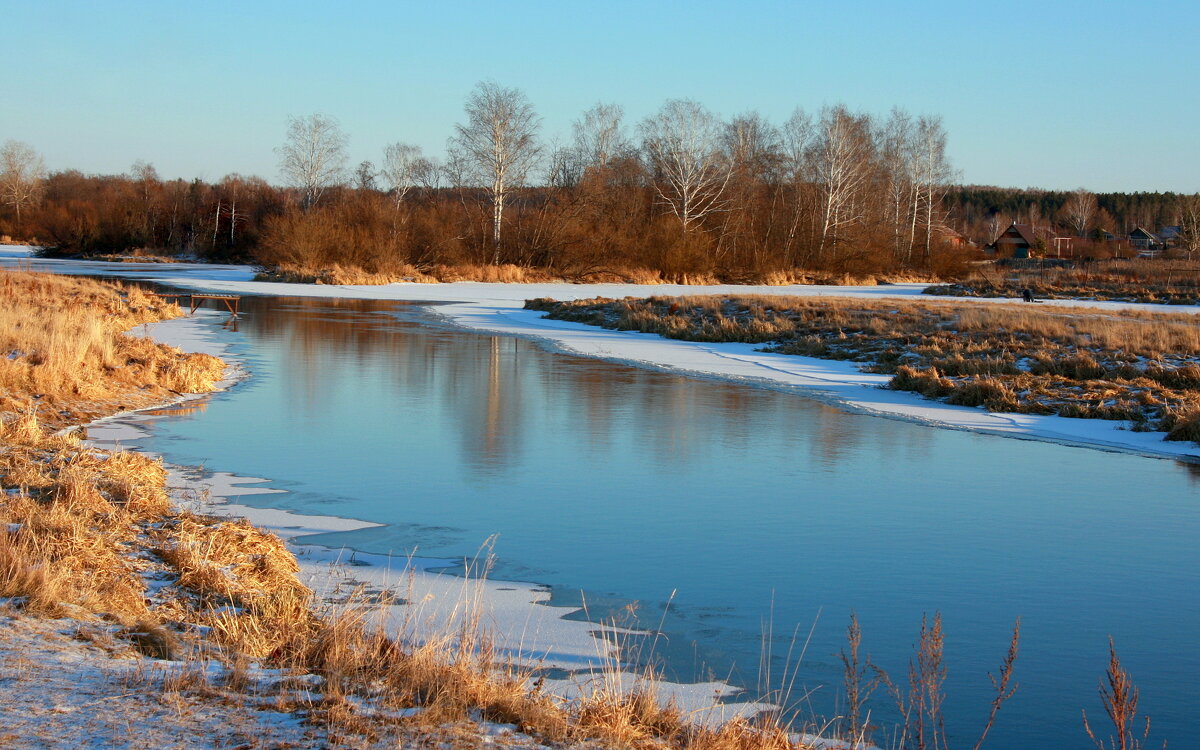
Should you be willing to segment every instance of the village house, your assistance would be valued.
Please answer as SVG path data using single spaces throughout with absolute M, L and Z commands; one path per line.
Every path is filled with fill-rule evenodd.
M 989 245 L 985 249 L 990 253 L 1001 258 L 1031 258 L 1034 250 L 1038 245 L 1032 226 L 1027 224 L 1018 224 L 1014 222 L 1006 229 Z
M 1161 237 L 1140 226 L 1129 232 L 1128 238 L 1131 248 L 1138 253 L 1139 257 L 1155 257 L 1165 249 L 1165 244 Z

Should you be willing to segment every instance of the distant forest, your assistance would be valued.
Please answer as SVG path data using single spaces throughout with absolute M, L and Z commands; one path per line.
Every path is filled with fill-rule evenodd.
M 426 157 L 414 146 L 395 142 L 376 163 L 348 164 L 346 137 L 334 119 L 318 115 L 294 119 L 278 152 L 284 186 L 235 174 L 216 182 L 160 179 L 153 166 L 139 161 L 125 175 L 87 175 L 71 170 L 47 174 L 32 146 L 9 141 L 0 152 L 0 235 L 40 242 L 62 253 L 105 254 L 134 252 L 253 263 L 303 274 L 337 266 L 389 278 L 444 268 L 516 267 L 573 279 L 780 281 L 802 271 L 858 275 L 950 274 L 959 270 L 1014 220 L 1054 234 L 1090 237 L 1103 230 L 1122 237 L 1138 225 L 1154 231 L 1198 214 L 1200 198 L 1169 193 L 1087 193 L 956 185 L 941 120 L 894 110 L 883 118 L 832 105 L 812 114 L 799 111 L 779 126 L 752 112 L 723 122 L 692 100 L 672 100 L 629 132 L 619 105 L 598 104 L 575 121 L 572 140 L 557 146 L 538 139 L 539 119 L 522 92 L 482 82 L 471 94 L 442 161 Z
M 1077 191 L 1051 191 L 1029 188 L 1021 189 L 980 186 L 956 186 L 947 189 L 943 199 L 945 209 L 950 225 L 969 238 L 983 244 L 993 241 L 997 233 L 1013 222 L 1062 230 L 1067 236 L 1075 236 L 1069 205 Z M 1125 237 L 1138 226 L 1155 233 L 1164 227 L 1181 226 L 1195 196 L 1168 192 L 1136 192 L 1132 193 L 1096 193 L 1094 214 L 1087 223 L 1087 230 L 1103 230 L 1119 237 Z

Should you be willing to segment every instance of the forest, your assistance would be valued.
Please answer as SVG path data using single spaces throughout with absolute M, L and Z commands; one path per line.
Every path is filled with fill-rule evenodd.
M 494 269 L 510 269 L 507 278 L 557 277 L 578 280 L 788 282 L 813 272 L 843 276 L 948 276 L 962 270 L 1008 223 L 1019 222 L 1065 236 L 1090 237 L 1103 230 L 1122 237 L 1133 228 L 1200 224 L 1200 198 L 1169 193 L 1100 194 L 958 185 L 941 119 L 894 110 L 882 117 L 836 105 L 811 113 L 799 110 L 779 125 L 753 112 L 722 120 L 694 100 L 672 100 L 631 128 L 618 104 L 598 104 L 579 116 L 565 145 L 541 138 L 539 116 L 522 92 L 485 81 L 476 86 L 440 160 L 403 141 L 387 146 L 378 165 L 369 161 L 350 167 L 346 136 L 335 119 L 322 115 L 292 118 L 278 154 L 280 182 L 232 173 L 217 182 L 160 178 L 153 165 L 138 160 L 125 175 L 87 175 L 71 169 L 47 174 L 34 148 L 9 140 L 0 153 L 0 235 L 40 244 L 60 254 L 142 254 L 254 263 L 296 278 L 317 278 L 333 269 L 383 281 L 427 275 L 437 278 L 499 278 Z

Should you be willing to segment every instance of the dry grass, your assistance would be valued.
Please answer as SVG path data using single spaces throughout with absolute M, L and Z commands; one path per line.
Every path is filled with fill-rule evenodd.
M 35 402 L 40 419 L 51 426 L 62 426 L 102 414 L 164 401 L 172 393 L 209 391 L 223 370 L 223 364 L 212 356 L 200 354 L 183 355 L 179 351 L 136 336 L 123 334 L 138 325 L 179 316 L 179 309 L 138 289 L 74 278 L 15 271 L 0 271 L 0 416 L 24 410 Z
M 892 374 L 891 387 L 966 406 L 983 406 L 991 410 L 1132 421 L 1135 428 L 1165 430 L 1172 441 L 1200 439 L 1200 328 L 1192 315 L 1142 312 L 1111 313 L 1084 309 L 899 301 L 755 296 L 566 301 L 530 300 L 525 307 L 547 311 L 552 317 L 623 330 L 637 330 L 685 340 L 766 344 L 766 351 L 861 362 L 871 371 Z
M 997 267 L 978 268 L 970 275 L 951 284 L 935 286 L 926 290 L 926 294 L 984 297 L 1019 297 L 1022 289 L 1030 289 L 1038 299 L 1096 299 L 1168 304 L 1200 304 L 1200 262 L 1176 260 L 1109 260 L 1064 268 L 1043 268 L 1017 269 Z
M 176 511 L 168 500 L 162 463 L 137 454 L 85 448 L 74 434 L 54 431 L 70 420 L 58 411 L 50 425 L 40 421 L 49 401 L 61 407 L 87 396 L 89 405 L 69 412 L 76 415 L 110 411 L 176 390 L 206 391 L 221 373 L 220 363 L 202 367 L 178 352 L 119 334 L 127 327 L 176 313 L 135 290 L 53 277 L 11 274 L 0 280 L 7 302 L 0 332 L 20 369 L 6 371 L 5 403 L 15 404 L 0 422 L 0 594 L 30 614 L 100 616 L 114 624 L 111 634 L 148 657 L 196 660 L 221 659 L 231 665 L 225 687 L 248 685 L 247 666 L 251 662 L 321 677 L 317 703 L 299 704 L 280 694 L 282 709 L 302 708 L 331 734 L 332 744 L 350 747 L 386 739 L 390 732 L 439 731 L 445 724 L 481 718 L 514 724 L 548 742 L 566 744 L 589 740 L 604 746 L 720 750 L 791 747 L 782 729 L 737 720 L 715 730 L 692 726 L 674 707 L 660 705 L 651 691 L 602 691 L 572 703 L 543 692 L 534 673 L 501 662 L 479 625 L 478 602 L 467 600 L 457 629 L 430 640 L 405 642 L 388 636 L 365 605 L 317 611 L 312 592 L 297 579 L 298 564 L 280 539 L 247 523 Z M 160 680 L 164 700 L 187 712 L 186 694 L 213 692 L 204 668 L 186 668 Z M 391 709 L 420 707 L 416 715 L 397 720 Z M 21 322 L 39 316 L 51 322 L 38 330 Z
M 643 267 L 593 267 L 556 270 L 508 264 L 497 265 L 485 264 L 438 264 L 420 268 L 405 263 L 391 268 L 370 270 L 336 265 L 314 269 L 285 265 L 262 270 L 254 279 L 260 281 L 340 285 L 382 285 L 402 282 L 417 283 L 481 282 L 494 283 L 620 283 L 650 285 L 676 284 L 702 286 L 729 283 L 766 285 L 818 285 L 871 286 L 883 283 L 932 282 L 932 278 L 926 275 L 897 273 L 861 276 L 810 271 L 802 269 L 774 270 L 729 277 L 722 277 L 708 272 L 670 273 Z

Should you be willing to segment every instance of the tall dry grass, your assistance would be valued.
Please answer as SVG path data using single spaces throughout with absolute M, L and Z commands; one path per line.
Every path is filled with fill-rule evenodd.
M 223 370 L 223 363 L 210 355 L 182 353 L 144 338 L 123 333 L 142 324 L 179 316 L 180 309 L 138 289 L 83 279 L 0 269 L 0 418 L 35 405 L 43 422 L 59 426 L 86 417 L 163 401 L 172 393 L 209 391 Z

